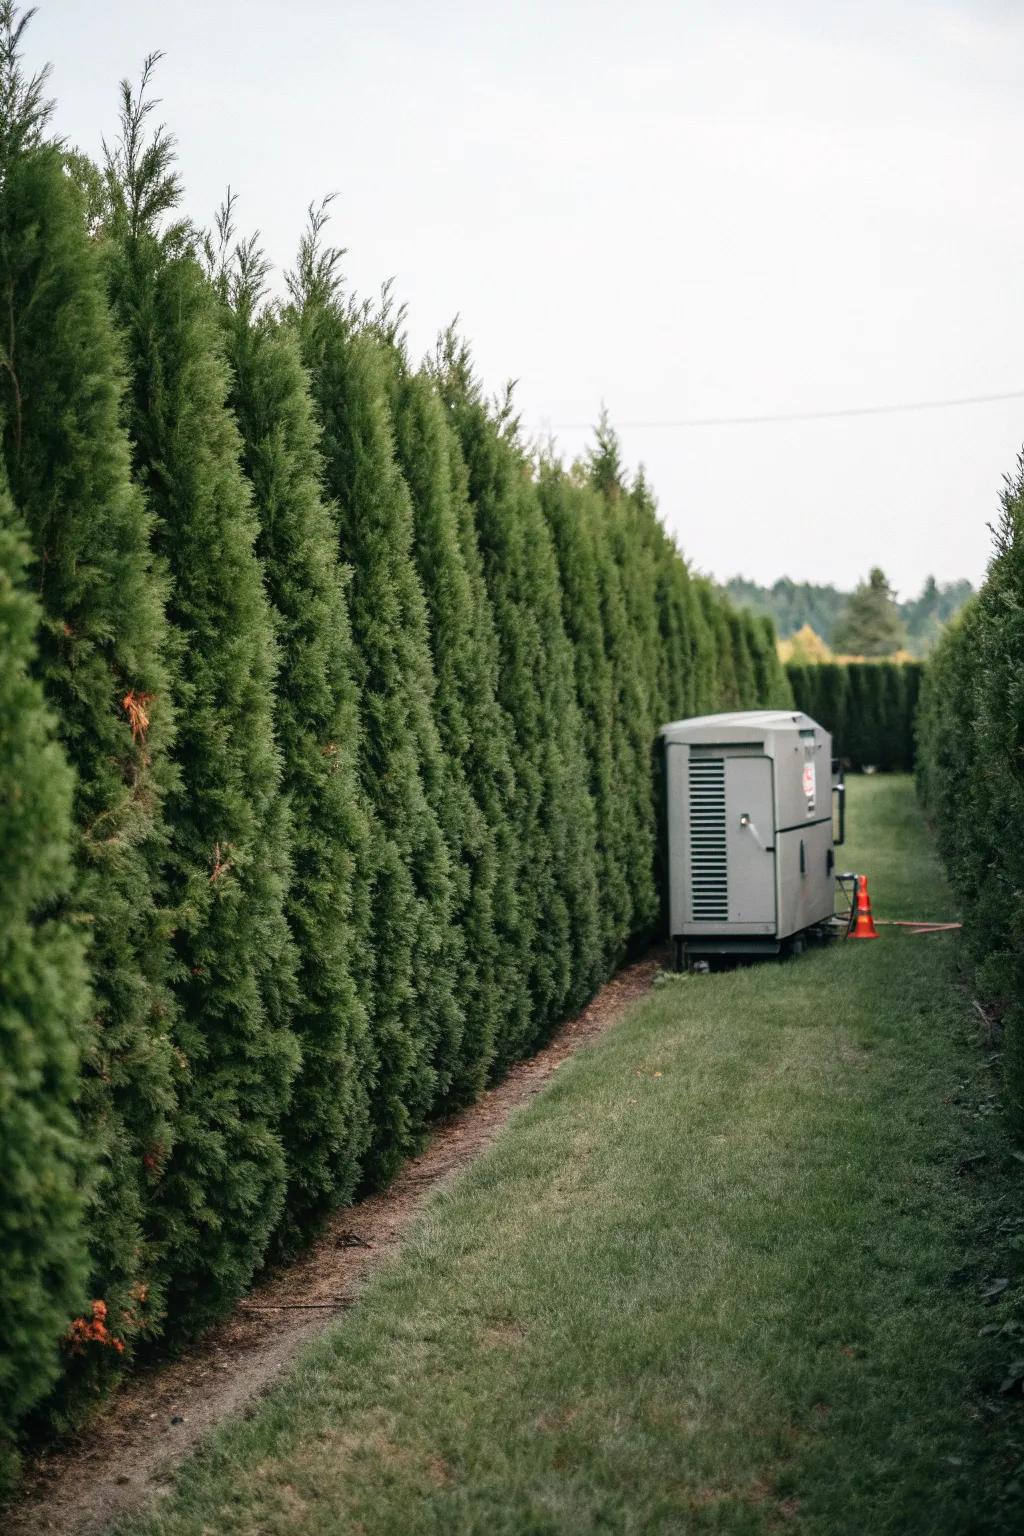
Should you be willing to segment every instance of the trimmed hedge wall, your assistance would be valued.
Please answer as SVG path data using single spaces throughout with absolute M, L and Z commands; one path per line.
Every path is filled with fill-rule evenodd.
M 488 400 L 462 341 L 449 332 L 426 367 L 411 364 L 393 313 L 352 305 L 318 214 L 303 238 L 286 305 L 266 303 L 261 252 L 235 240 L 226 208 L 216 244 L 173 217 L 180 193 L 169 136 L 148 131 L 146 92 L 122 91 L 120 141 L 101 174 L 48 139 L 39 83 L 20 74 L 17 12 L 0 0 L 7 128 L 0 138 L 0 258 L 18 361 L 0 374 L 0 458 L 12 494 L 0 497 L 0 1185 L 5 1328 L 0 1360 L 0 1466 L 9 1471 L 24 1416 L 73 1422 L 150 1340 L 182 1338 L 224 1314 L 264 1262 L 294 1250 L 334 1207 L 389 1177 L 439 1114 L 467 1101 L 581 1005 L 659 921 L 652 742 L 664 720 L 713 710 L 793 703 L 770 624 L 736 612 L 678 554 L 642 476 L 629 480 L 606 422 L 588 459 L 569 467 L 530 454 L 508 400 Z
M 832 734 L 834 753 L 856 770 L 869 766 L 888 771 L 912 771 L 915 760 L 914 724 L 923 668 L 920 662 L 789 663 L 786 668 L 796 707 L 808 714 Z
M 1013 480 L 1006 483 L 988 576 L 981 590 L 945 632 L 931 658 L 925 677 L 918 720 L 918 787 L 934 825 L 939 847 L 963 916 L 965 947 L 974 969 L 977 994 L 994 1007 L 1006 1027 L 1003 1060 L 1006 1102 L 1018 1132 L 1024 1134 L 1024 933 L 1021 898 L 1024 882 L 1024 673 L 1024 455 Z

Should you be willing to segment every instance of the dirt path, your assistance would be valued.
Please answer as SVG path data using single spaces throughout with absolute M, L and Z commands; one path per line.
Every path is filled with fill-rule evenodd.
M 319 1239 L 300 1258 L 249 1293 L 227 1320 L 174 1361 L 135 1373 L 88 1431 L 39 1457 L 27 1470 L 18 1503 L 0 1512 L 0 1527 L 7 1536 L 89 1536 L 167 1488 L 176 1465 L 219 1420 L 242 1411 L 265 1391 L 306 1342 L 327 1327 L 355 1300 L 368 1277 L 395 1249 L 429 1194 L 488 1147 L 514 1110 L 535 1095 L 564 1060 L 608 1029 L 651 984 L 660 959 L 649 957 L 629 967 L 605 985 L 588 1007 L 533 1057 L 516 1065 L 505 1079 L 468 1110 L 439 1126 L 422 1154 L 409 1162 L 386 1190 L 337 1213 Z

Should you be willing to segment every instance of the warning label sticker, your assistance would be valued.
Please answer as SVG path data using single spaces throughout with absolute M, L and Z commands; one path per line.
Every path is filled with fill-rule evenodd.
M 816 792 L 816 777 L 815 764 L 813 760 L 804 764 L 802 780 L 804 792 L 810 802 L 814 800 Z

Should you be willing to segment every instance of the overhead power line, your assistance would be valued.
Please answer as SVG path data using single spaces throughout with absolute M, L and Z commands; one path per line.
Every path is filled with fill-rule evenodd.
M 698 417 L 667 420 L 632 421 L 615 423 L 617 430 L 710 428 L 804 422 L 932 411 L 1024 399 L 1024 389 L 998 393 L 881 405 L 854 406 L 834 409 L 710 417 Z M 550 430 L 588 430 L 595 426 L 593 422 L 555 423 Z

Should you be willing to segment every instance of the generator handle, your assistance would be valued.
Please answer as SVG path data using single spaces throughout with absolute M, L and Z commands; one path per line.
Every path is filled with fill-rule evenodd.
M 833 761 L 833 776 L 832 793 L 838 796 L 839 823 L 838 836 L 834 837 L 834 846 L 841 846 L 845 841 L 845 811 L 846 789 L 845 782 L 840 761 L 837 759 Z

